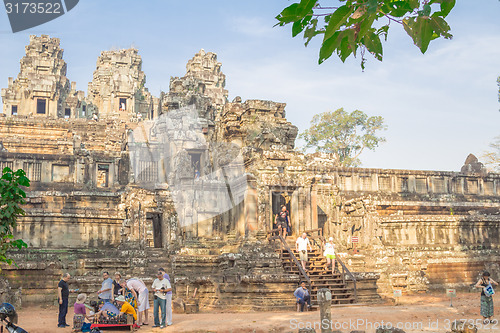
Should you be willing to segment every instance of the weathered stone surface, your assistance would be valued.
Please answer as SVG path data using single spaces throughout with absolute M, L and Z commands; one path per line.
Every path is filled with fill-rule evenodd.
M 196 288 L 200 307 L 236 308 L 242 310 L 295 307 L 292 292 L 300 277 L 284 272 L 281 260 L 265 239 L 281 204 L 288 205 L 293 238 L 303 231 L 321 229 L 324 237 L 333 237 L 338 255 L 356 277 L 358 301 L 378 301 L 380 292 L 390 293 L 395 287 L 407 293 L 450 287 L 467 289 L 485 268 L 500 275 L 500 174 L 486 173 L 474 156 L 467 158 L 465 170 L 458 172 L 340 168 L 334 154 L 304 154 L 294 150 L 297 127 L 286 120 L 285 103 L 237 98 L 228 103 L 224 75 L 215 53 L 200 51 L 188 62 L 186 75 L 170 79 L 169 91 L 156 98 L 145 89 L 146 80 L 138 50 L 104 51 L 98 59 L 88 96 L 78 92 L 66 77 L 66 65 L 58 39 L 32 36 L 22 60 L 20 74 L 2 90 L 3 113 L 0 117 L 0 167 L 23 168 L 31 180 L 24 216 L 19 219 L 16 235 L 27 241 L 30 249 L 13 253 L 19 267 L 5 267 L 2 271 L 14 289 L 22 287 L 25 304 L 54 301 L 54 290 L 61 273 L 70 271 L 84 291 L 92 293 L 103 269 L 123 271 L 125 275 L 150 277 L 159 266 L 168 267 L 177 297 L 189 300 Z M 37 113 L 38 98 L 46 100 L 45 113 Z M 43 275 L 48 279 L 33 284 L 28 276 Z M 354 286 L 351 276 L 345 276 L 348 286 Z M 359 238 L 355 249 L 351 237 Z

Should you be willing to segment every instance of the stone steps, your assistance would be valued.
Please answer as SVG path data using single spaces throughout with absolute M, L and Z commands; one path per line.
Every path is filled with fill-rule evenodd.
M 322 257 L 322 252 L 318 249 L 313 247 L 313 251 L 308 251 L 308 261 L 306 265 L 308 269 L 306 273 L 311 280 L 310 293 L 313 306 L 317 304 L 317 291 L 322 288 L 328 288 L 332 293 L 332 304 L 351 304 L 355 302 L 354 293 L 352 289 L 348 288 L 340 273 L 332 273 L 324 268 L 326 264 L 326 258 Z M 283 267 L 287 272 L 299 275 L 302 280 L 302 276 L 298 268 L 288 252 L 281 247 L 276 250 L 283 262 Z M 292 248 L 292 251 L 296 258 L 300 263 L 299 258 L 298 251 Z

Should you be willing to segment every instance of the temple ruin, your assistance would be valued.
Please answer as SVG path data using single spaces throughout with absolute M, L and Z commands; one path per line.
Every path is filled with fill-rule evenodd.
M 449 288 L 468 288 L 485 268 L 500 275 L 500 174 L 488 173 L 474 157 L 469 157 L 460 172 L 351 168 L 339 167 L 334 154 L 303 154 L 294 149 L 298 128 L 286 120 L 285 104 L 271 101 L 235 99 L 229 103 L 222 66 L 214 53 L 201 50 L 188 62 L 185 76 L 170 78 L 169 91 L 155 97 L 147 89 L 139 50 L 133 49 L 101 52 L 87 94 L 77 91 L 66 76 L 66 65 L 58 38 L 31 36 L 16 79 L 9 78 L 7 87 L 1 90 L 3 107 L 0 116 L 0 166 L 25 170 L 31 181 L 27 194 L 26 215 L 21 218 L 15 233 L 29 244 L 29 248 L 11 253 L 18 266 L 2 266 L 2 275 L 8 279 L 13 289 L 20 290 L 24 304 L 54 303 L 56 299 L 54 289 L 62 273 L 68 271 L 75 277 L 71 282 L 84 292 L 93 293 L 99 284 L 102 270 L 142 277 L 149 283 L 158 267 L 165 267 L 172 278 L 176 298 L 190 299 L 196 287 L 199 307 L 247 310 L 292 308 L 295 301 L 291 295 L 301 276 L 284 268 L 284 258 L 276 251 L 280 244 L 269 240 L 275 215 L 283 204 L 289 209 L 294 240 L 302 231 L 335 239 L 338 255 L 357 279 L 357 298 L 359 302 L 375 301 L 396 288 L 410 293 Z

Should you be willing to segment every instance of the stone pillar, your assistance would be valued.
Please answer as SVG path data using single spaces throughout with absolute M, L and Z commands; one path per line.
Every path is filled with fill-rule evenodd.
M 331 307 L 332 295 L 329 289 L 325 288 L 321 288 L 323 289 L 318 290 L 317 294 L 318 302 L 320 309 L 320 323 L 322 323 L 321 328 L 321 333 L 332 333 L 331 316 Z M 328 325 L 323 325 L 324 322 L 328 323 Z
M 311 191 L 311 205 L 310 209 L 311 213 L 311 229 L 315 229 L 318 228 L 318 214 L 317 212 L 318 210 L 317 205 L 318 207 L 317 198 L 317 193 L 316 189 L 313 188 Z
M 299 215 L 299 198 L 298 189 L 297 189 L 292 193 L 291 206 L 291 214 L 292 232 L 294 235 L 298 235 L 299 233 L 300 228 L 299 223 L 300 220 Z
M 243 236 L 255 236 L 258 230 L 258 201 L 256 187 L 256 182 L 248 180 L 248 184 L 247 193 L 246 197 L 244 201 L 244 208 L 245 224 L 242 231 L 241 226 L 238 229 Z

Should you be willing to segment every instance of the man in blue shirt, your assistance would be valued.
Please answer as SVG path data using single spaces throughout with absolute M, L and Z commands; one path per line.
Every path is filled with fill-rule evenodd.
M 297 299 L 297 303 L 301 304 L 300 305 L 300 311 L 303 312 L 304 310 L 304 305 L 307 303 L 308 308 L 312 307 L 311 306 L 310 295 L 305 282 L 301 282 L 300 287 L 299 287 L 295 290 L 294 295 Z
M 109 277 L 109 273 L 107 272 L 103 272 L 103 281 L 101 289 L 97 292 L 99 299 L 100 299 L 105 302 L 103 303 L 110 302 L 113 283 L 113 280 Z

